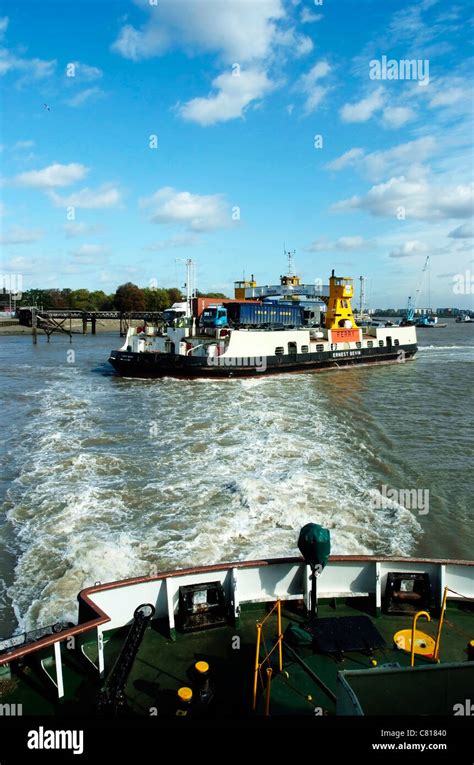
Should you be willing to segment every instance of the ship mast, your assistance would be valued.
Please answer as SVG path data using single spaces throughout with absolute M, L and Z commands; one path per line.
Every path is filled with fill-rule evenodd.
M 176 262 L 184 262 L 186 266 L 186 281 L 184 286 L 186 287 L 186 293 L 187 313 L 188 317 L 192 317 L 192 300 L 196 295 L 196 262 L 189 258 L 185 260 L 176 259 Z
M 362 317 L 364 312 L 365 302 L 365 279 L 364 275 L 359 277 L 360 281 L 360 306 L 359 311 L 360 317 Z

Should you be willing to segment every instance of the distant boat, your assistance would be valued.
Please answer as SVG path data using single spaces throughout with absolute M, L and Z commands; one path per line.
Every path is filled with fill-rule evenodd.
M 467 314 L 464 314 L 459 316 L 455 319 L 456 323 L 474 323 L 474 317 L 471 316 Z
M 438 316 L 428 315 L 424 315 L 416 320 L 415 325 L 418 328 L 444 328 L 448 325 L 445 323 L 438 323 Z

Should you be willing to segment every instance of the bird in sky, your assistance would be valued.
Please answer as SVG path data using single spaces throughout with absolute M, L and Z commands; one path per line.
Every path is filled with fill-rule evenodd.
M 45 102 L 44 107 L 45 109 L 49 111 L 50 111 L 50 108 Z

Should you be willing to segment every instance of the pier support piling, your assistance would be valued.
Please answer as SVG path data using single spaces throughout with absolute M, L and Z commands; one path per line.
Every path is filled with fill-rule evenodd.
M 32 310 L 32 336 L 33 344 L 37 344 L 37 315 L 36 310 L 34 307 Z

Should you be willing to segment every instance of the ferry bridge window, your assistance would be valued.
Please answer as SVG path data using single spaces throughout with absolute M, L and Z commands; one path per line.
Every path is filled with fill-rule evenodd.
M 367 341 L 367 348 L 373 348 L 373 341 L 369 341 L 371 340 Z
M 308 353 L 309 349 L 307 345 L 302 345 L 301 348 L 301 353 Z
M 283 355 L 284 353 L 284 348 L 282 347 L 276 347 L 275 350 L 275 355 Z
M 378 343 L 379 346 L 382 347 L 383 347 L 384 343 L 383 344 L 383 340 L 379 340 Z

